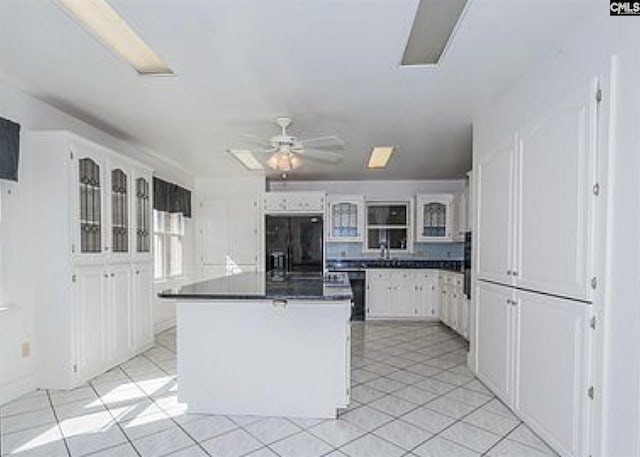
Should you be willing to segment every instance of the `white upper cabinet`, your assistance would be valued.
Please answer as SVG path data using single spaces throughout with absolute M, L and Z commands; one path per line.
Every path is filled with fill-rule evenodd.
M 325 194 L 322 192 L 269 192 L 264 194 L 264 200 L 263 204 L 264 212 L 269 214 L 280 213 L 324 213 L 325 205 Z
M 199 252 L 201 252 L 200 265 L 220 265 L 226 273 L 231 273 L 241 271 L 248 271 L 246 267 L 251 266 L 253 271 L 259 267 L 262 254 L 260 211 L 257 196 L 229 196 L 203 197 L 199 204 L 198 220 L 199 224 Z
M 130 210 L 132 193 L 130 176 L 130 172 L 126 165 L 113 159 L 108 161 L 109 167 L 109 186 L 108 193 L 109 197 L 108 201 L 109 215 L 109 243 L 105 246 L 105 250 L 110 251 L 112 255 L 120 259 L 128 256 L 130 251 Z
M 518 147 L 517 168 L 518 186 L 516 208 L 516 262 L 513 269 L 517 285 L 523 288 L 548 292 L 567 297 L 582 299 L 591 299 L 590 279 L 592 270 L 593 224 L 595 197 L 592 189 L 596 182 L 595 174 L 596 130 L 596 84 L 584 88 L 522 130 Z
M 107 205 L 105 200 L 108 193 L 108 185 L 106 159 L 102 153 L 89 145 L 81 144 L 72 144 L 71 151 L 72 162 L 71 173 L 72 190 L 73 188 L 71 219 L 73 232 L 71 250 L 75 257 L 87 261 L 101 261 L 106 253 L 107 242 L 106 213 Z
M 356 242 L 364 242 L 364 197 L 360 195 L 330 195 L 327 200 L 327 214 L 326 235 L 327 241 Z
M 454 196 L 451 194 L 425 194 L 416 196 L 417 213 L 416 216 L 416 241 L 434 242 L 443 241 L 451 241 L 453 236 L 453 225 L 454 219 L 453 210 L 453 204 Z
M 132 210 L 133 214 L 132 241 L 131 251 L 138 260 L 151 260 L 152 256 L 151 245 L 151 237 L 152 197 L 151 187 L 152 183 L 152 178 L 150 173 L 146 173 L 142 171 L 134 170 L 132 183 L 133 201 Z
M 595 82 L 580 90 L 518 132 L 515 147 L 498 148 L 478 165 L 478 277 L 531 290 L 546 292 L 569 298 L 590 300 L 592 295 L 591 282 L 593 267 L 593 224 L 596 197 L 593 190 L 596 183 L 595 172 L 597 103 Z
M 499 148 L 486 157 L 477 167 L 478 187 L 478 228 L 477 233 L 478 245 L 476 251 L 479 278 L 511 285 L 512 244 L 513 200 L 514 189 L 513 180 L 514 149 L 512 144 L 507 147 Z

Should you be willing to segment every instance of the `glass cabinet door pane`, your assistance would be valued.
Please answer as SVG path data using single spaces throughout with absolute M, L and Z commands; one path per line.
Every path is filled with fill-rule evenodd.
M 128 252 L 128 201 L 127 176 L 121 169 L 112 170 L 111 176 L 112 194 L 112 236 L 113 252 Z
M 149 182 L 143 178 L 138 178 L 136 181 L 136 252 L 150 252 L 150 190 Z
M 101 198 L 100 167 L 96 162 L 89 158 L 81 158 L 78 162 L 79 202 L 80 248 L 80 253 L 97 253 L 101 252 Z
M 446 236 L 446 212 L 447 208 L 445 204 L 437 202 L 433 202 L 423 206 L 423 236 L 438 237 L 442 237 Z

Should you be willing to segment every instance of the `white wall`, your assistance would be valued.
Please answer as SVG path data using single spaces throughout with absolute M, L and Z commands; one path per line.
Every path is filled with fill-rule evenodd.
M 596 307 L 601 316 L 597 333 L 603 351 L 595 355 L 599 362 L 594 383 L 596 387 L 594 448 L 593 454 L 607 457 L 640 455 L 640 277 L 639 252 L 640 214 L 638 181 L 640 177 L 640 24 L 637 18 L 609 17 L 607 10 L 596 5 L 583 21 L 550 51 L 549 56 L 527 72 L 526 76 L 487 107 L 474 115 L 474 164 L 497 144 L 509 139 L 509 135 L 566 94 L 585 84 L 594 76 L 608 74 L 614 54 L 615 74 L 613 80 L 615 91 L 611 91 L 605 79 L 604 95 L 613 103 L 611 141 L 604 145 L 609 154 L 608 173 L 604 163 L 599 165 L 604 172 L 602 198 L 606 200 L 608 210 L 599 239 L 602 245 Z
M 31 166 L 37 166 L 37 159 L 24 146 L 21 150 L 18 184 L 0 180 L 0 306 L 9 305 L 11 310 L 0 314 L 0 404 L 35 387 L 38 350 L 34 343 L 35 308 L 31 268 L 37 260 L 37 254 L 30 249 L 32 236 L 36 235 L 38 230 L 46 230 L 46 227 L 33 227 L 31 221 Z M 193 189 L 193 180 L 191 176 L 172 162 L 164 161 L 152 151 L 115 138 L 42 102 L 5 82 L 0 81 L 0 115 L 21 124 L 23 136 L 28 130 L 61 129 L 68 130 L 143 162 L 155 169 L 158 176 Z M 31 357 L 21 357 L 21 347 L 24 342 L 31 343 Z M 193 263 L 190 258 L 185 262 L 190 268 Z M 193 249 L 189 248 L 187 255 L 193 255 Z M 192 234 L 187 244 L 192 243 Z
M 155 292 L 168 288 L 178 287 L 197 278 L 197 273 L 200 267 L 199 261 L 200 257 L 199 251 L 198 214 L 199 209 L 197 203 L 200 199 L 206 196 L 222 196 L 255 195 L 263 193 L 265 189 L 265 179 L 263 175 L 257 174 L 253 176 L 248 176 L 233 178 L 209 178 L 201 177 L 194 180 L 192 199 L 192 219 L 188 221 L 185 229 L 188 233 L 185 249 L 185 266 L 185 277 L 155 284 L 153 288 Z M 156 333 L 175 325 L 176 312 L 175 307 L 175 301 L 156 297 L 154 310 L 156 314 L 155 325 Z
M 325 191 L 331 194 L 363 194 L 368 197 L 379 198 L 405 198 L 424 193 L 456 193 L 464 187 L 464 180 L 345 180 L 343 181 L 273 181 L 269 183 L 269 191 Z

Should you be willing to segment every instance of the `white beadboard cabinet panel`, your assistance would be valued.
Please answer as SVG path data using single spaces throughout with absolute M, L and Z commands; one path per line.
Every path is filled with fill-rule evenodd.
M 478 282 L 476 287 L 475 294 L 478 305 L 476 312 L 477 322 L 476 332 L 477 356 L 477 372 L 482 381 L 507 404 L 512 405 L 513 401 L 513 389 L 512 385 L 513 373 L 513 360 L 514 332 L 513 321 L 514 307 L 511 303 L 514 297 L 514 290 L 507 287 L 482 282 Z
M 589 321 L 592 305 L 533 293 L 518 292 L 520 314 L 518 337 L 518 363 L 515 408 L 539 434 L 564 455 L 585 456 L 588 417 L 589 359 L 590 352 Z
M 596 82 L 592 82 L 537 119 L 520 132 L 517 163 L 517 247 L 516 284 L 520 287 L 583 300 L 590 300 L 592 296 L 590 283 L 592 270 L 593 246 L 593 212 L 596 197 L 593 193 L 596 145 Z
M 477 205 L 477 212 L 478 222 L 476 256 L 477 260 L 477 278 L 493 281 L 511 286 L 513 280 L 511 275 L 512 253 L 514 184 L 513 179 L 514 155 L 514 144 L 507 147 L 498 148 L 484 159 L 477 167 L 477 190 L 478 194 Z

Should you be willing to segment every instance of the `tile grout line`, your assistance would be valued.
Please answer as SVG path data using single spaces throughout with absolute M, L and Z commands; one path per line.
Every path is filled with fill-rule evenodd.
M 137 381 L 124 369 L 119 365 L 118 367 L 129 380 L 134 383 L 139 390 L 155 405 L 165 414 L 169 417 L 169 419 L 189 437 L 207 456 L 211 457 L 211 455 L 201 444 L 199 440 L 197 440 L 189 433 L 184 428 L 174 417 L 169 415 L 161 406 L 156 404 L 155 399 L 149 395 L 146 391 L 140 388 Z M 143 355 L 144 354 L 139 354 L 166 374 L 175 379 L 173 375 L 168 372 Z M 180 449 L 176 449 L 173 453 L 181 451 L 192 447 L 192 445 Z M 148 435 L 149 436 L 164 432 L 166 430 L 162 430 L 155 433 Z M 170 457 L 170 453 L 165 455 Z
M 114 422 L 129 444 L 134 450 L 134 451 L 138 456 L 142 457 L 141 453 L 137 449 L 130 438 L 126 433 L 118 421 L 113 413 L 108 407 L 97 390 L 90 380 L 88 383 L 89 386 L 97 397 L 97 398 L 111 417 Z M 116 445 L 111 447 L 106 449 L 116 448 Z M 101 450 L 96 452 L 103 451 Z
M 56 422 L 56 426 L 59 432 L 62 439 L 67 452 L 67 456 L 71 457 L 71 454 L 67 439 L 64 435 L 60 423 L 57 412 L 54 406 L 50 395 L 49 390 L 45 390 L 45 391 L 49 404 L 54 416 Z

